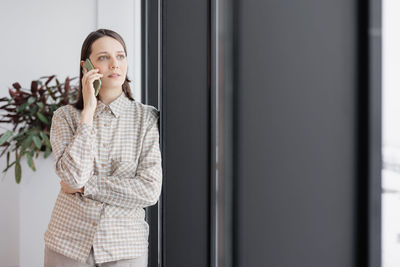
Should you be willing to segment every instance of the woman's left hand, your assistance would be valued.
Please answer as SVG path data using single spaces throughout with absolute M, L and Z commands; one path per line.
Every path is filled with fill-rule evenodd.
M 60 183 L 62 191 L 68 194 L 72 194 L 78 192 L 83 193 L 84 191 L 84 187 L 76 189 L 71 187 L 66 183 L 64 181 L 60 181 Z

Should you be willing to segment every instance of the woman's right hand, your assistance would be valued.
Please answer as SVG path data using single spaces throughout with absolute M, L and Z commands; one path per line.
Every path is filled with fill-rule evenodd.
M 83 193 L 84 191 L 84 187 L 78 189 L 74 188 L 73 188 L 70 186 L 65 182 L 61 180 L 60 182 L 61 188 L 62 191 L 68 194 L 73 194 L 77 192 Z
M 82 89 L 83 101 L 84 107 L 82 108 L 86 111 L 94 114 L 97 104 L 97 99 L 95 95 L 95 90 L 93 84 L 94 81 L 103 77 L 103 74 L 98 73 L 99 69 L 95 69 L 88 71 L 84 67 L 84 74 L 82 78 Z

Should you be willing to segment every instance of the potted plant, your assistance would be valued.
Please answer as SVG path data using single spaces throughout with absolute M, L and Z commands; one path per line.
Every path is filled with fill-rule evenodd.
M 67 77 L 63 83 L 58 80 L 54 74 L 50 76 L 44 76 L 32 81 L 30 90 L 22 88 L 18 82 L 12 84 L 13 88 L 9 88 L 9 97 L 0 98 L 0 102 L 7 102 L 0 107 L 4 114 L 0 114 L 0 123 L 13 124 L 13 130 L 7 130 L 0 135 L 0 148 L 3 148 L 0 157 L 7 153 L 7 165 L 3 172 L 7 172 L 8 169 L 14 165 L 15 171 L 15 180 L 18 185 L 21 180 L 21 175 L 22 171 L 20 162 L 21 158 L 25 156 L 29 167 L 34 171 L 36 170 L 33 158 L 37 158 L 40 152 L 44 152 L 44 158 L 48 157 L 52 151 L 49 139 L 52 117 L 55 110 L 64 105 L 77 101 L 78 93 L 78 85 L 71 85 L 71 81 L 79 77 L 71 78 Z M 15 155 L 14 160 L 10 163 L 10 156 L 12 152 Z

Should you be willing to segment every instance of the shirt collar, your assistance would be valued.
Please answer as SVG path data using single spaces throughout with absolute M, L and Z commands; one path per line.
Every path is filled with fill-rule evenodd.
M 100 116 L 98 115 L 104 111 L 102 110 L 107 110 L 105 111 L 111 110 L 111 113 L 117 118 L 119 118 L 121 114 L 125 111 L 130 102 L 129 98 L 126 96 L 124 92 L 122 92 L 120 96 L 107 105 L 103 103 L 100 99 L 97 99 L 97 104 L 95 112 L 96 116 Z

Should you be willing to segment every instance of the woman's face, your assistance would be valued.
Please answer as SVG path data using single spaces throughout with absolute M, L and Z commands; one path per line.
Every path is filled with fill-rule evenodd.
M 105 36 L 98 39 L 92 43 L 92 51 L 89 57 L 92 63 L 95 68 L 99 69 L 99 73 L 104 75 L 101 79 L 102 84 L 102 88 L 113 88 L 120 89 L 125 80 L 127 72 L 127 61 L 125 53 L 123 47 L 120 42 L 111 37 Z M 115 73 L 119 74 L 119 76 L 109 76 Z M 80 63 L 83 65 L 84 60 Z

